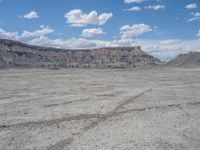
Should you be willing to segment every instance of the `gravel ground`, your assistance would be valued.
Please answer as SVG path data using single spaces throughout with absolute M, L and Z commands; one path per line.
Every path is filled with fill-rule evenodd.
M 101 150 L 181 150 L 198 150 L 200 146 L 200 68 L 178 68 L 152 67 L 154 68 L 132 69 L 68 69 L 55 70 L 35 69 L 18 69 L 0 70 L 0 150 L 22 150 L 26 149 L 35 150 Z

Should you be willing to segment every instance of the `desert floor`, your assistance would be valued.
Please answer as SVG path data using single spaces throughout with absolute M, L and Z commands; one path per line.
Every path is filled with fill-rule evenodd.
M 121 150 L 186 150 L 190 149 L 195 150 L 200 149 L 200 68 L 175 68 L 155 67 L 157 68 L 129 69 L 64 69 L 58 70 L 36 69 L 16 69 L 0 70 L 0 150 L 21 150 L 26 149 L 43 150 L 47 149 L 52 150 Z

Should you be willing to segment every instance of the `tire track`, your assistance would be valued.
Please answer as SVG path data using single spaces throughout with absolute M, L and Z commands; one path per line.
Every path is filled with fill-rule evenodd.
M 65 122 L 69 121 L 68 122 L 76 120 L 81 120 L 94 119 L 102 117 L 104 115 L 98 114 L 78 114 L 80 115 L 65 117 L 57 119 L 48 120 L 44 121 L 32 121 L 24 123 L 14 124 L 8 125 L 4 124 L 6 125 L 0 125 L 0 129 L 4 129 L 17 128 L 35 128 L 39 126 L 50 126 L 56 124 L 63 123 L 61 122 Z
M 117 116 L 128 113 L 135 112 L 143 112 L 158 109 L 178 108 L 180 108 L 189 106 L 193 106 L 200 105 L 200 102 L 193 102 L 173 104 L 166 105 L 160 106 L 155 106 L 140 108 L 126 110 L 119 112 L 117 111 L 120 109 L 124 106 L 130 103 L 144 95 L 147 92 L 149 92 L 153 89 L 149 89 L 137 95 L 122 103 L 116 107 L 110 112 L 105 115 L 100 116 L 96 121 L 94 121 L 90 124 L 84 128 L 82 133 L 78 133 L 73 136 L 77 136 L 80 135 L 89 130 L 93 128 L 98 125 L 98 124 L 107 120 L 108 118 Z M 63 140 L 62 143 L 65 143 L 65 145 L 61 146 L 63 147 L 62 149 L 66 146 L 71 144 L 73 141 L 73 137 L 72 140 L 66 144 Z M 59 142 L 54 145 L 54 146 L 57 145 L 62 144 Z
M 122 107 L 130 103 L 131 103 L 135 100 L 142 96 L 147 92 L 151 91 L 153 89 L 150 89 L 146 90 L 139 94 L 132 97 L 125 101 L 121 103 L 117 106 L 111 111 L 104 115 L 98 118 L 99 119 L 93 122 L 89 125 L 84 128 L 84 132 L 85 131 L 89 130 L 93 128 L 100 123 L 108 119 L 109 118 L 120 114 L 121 113 L 117 113 L 119 109 L 124 108 Z
M 24 128 L 25 127 L 29 128 L 33 128 L 37 126 L 50 126 L 54 124 L 57 124 L 68 121 L 80 120 L 97 119 L 96 121 L 91 123 L 90 125 L 85 127 L 84 129 L 85 131 L 90 129 L 92 128 L 102 121 L 108 119 L 108 118 L 132 112 L 139 112 L 151 110 L 155 109 L 159 109 L 176 108 L 182 108 L 187 106 L 191 106 L 200 105 L 200 102 L 196 101 L 198 102 L 191 102 L 179 104 L 172 104 L 160 106 L 145 107 L 143 108 L 130 109 L 118 112 L 116 111 L 120 107 L 116 107 L 115 110 L 105 115 L 103 114 L 81 114 L 74 116 L 65 117 L 57 119 L 49 120 L 46 121 L 30 122 L 16 124 L 6 125 L 7 124 L 0 125 L 0 129 L 20 128 Z M 124 105 L 124 104 L 120 106 L 123 107 Z
M 78 100 L 70 101 L 57 104 L 52 104 L 41 106 L 42 107 L 46 108 L 59 106 L 62 105 L 66 105 L 74 103 L 83 102 L 88 101 L 91 99 L 89 98 L 85 98 L 87 99 L 82 99 Z
M 149 89 L 147 90 L 146 90 L 139 94 L 134 96 L 127 100 L 121 103 L 117 106 L 111 111 L 106 114 L 103 115 L 98 117 L 97 120 L 94 121 L 85 127 L 83 128 L 83 132 L 80 132 L 74 135 L 75 136 L 80 135 L 89 130 L 93 128 L 99 124 L 100 123 L 105 121 L 109 118 L 117 115 L 119 115 L 122 113 L 117 113 L 117 111 L 127 104 L 132 102 L 142 96 L 147 92 L 151 91 L 153 89 Z M 57 143 L 56 144 L 49 147 L 49 149 L 54 148 L 57 150 L 61 150 L 65 148 L 63 147 L 70 145 L 73 141 L 73 136 L 71 141 L 70 139 L 70 142 L 64 142 L 65 140 L 62 141 Z
M 64 140 L 54 145 L 48 147 L 47 149 L 50 150 L 59 150 L 64 149 L 65 145 L 68 145 L 74 140 L 71 138 Z
M 111 112 L 109 113 L 113 114 L 111 113 L 116 113 L 118 110 L 122 108 L 126 105 L 133 102 L 135 100 L 142 96 L 146 93 L 152 91 L 152 88 L 151 88 L 149 89 L 148 89 L 137 95 L 132 97 L 129 99 L 125 101 L 120 104 Z
M 123 107 L 128 104 L 133 102 L 137 99 L 143 96 L 148 92 L 152 91 L 152 88 L 150 88 L 132 97 L 125 101 L 123 101 L 112 110 L 106 114 L 81 114 L 74 116 L 65 117 L 57 119 L 50 120 L 44 121 L 32 122 L 22 123 L 11 125 L 0 125 L 0 129 L 20 128 L 25 128 L 23 127 L 30 128 L 35 128 L 39 126 L 50 126 L 56 124 L 57 124 L 68 121 L 79 120 L 84 120 L 95 119 L 95 121 L 93 121 L 84 127 L 83 128 L 81 131 L 82 132 L 75 133 L 71 138 L 58 142 L 53 145 L 49 146 L 48 149 L 53 150 L 61 150 L 65 148 L 73 142 L 73 137 L 79 136 L 83 134 L 85 132 L 92 129 L 98 125 L 98 124 L 103 122 L 110 118 L 111 117 L 113 117 L 128 113 L 135 112 L 142 112 L 149 111 L 155 109 L 160 109 L 177 108 L 181 108 L 189 106 L 193 106 L 200 105 L 200 101 L 184 103 L 173 104 L 158 106 L 153 106 L 141 108 L 139 108 L 124 110 Z

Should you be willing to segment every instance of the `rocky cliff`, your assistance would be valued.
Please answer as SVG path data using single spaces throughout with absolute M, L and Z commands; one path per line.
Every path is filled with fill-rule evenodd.
M 44 47 L 35 46 L 29 45 L 16 41 L 7 40 L 3 39 L 0 39 L 0 67 L 58 67 L 89 67 L 106 68 L 129 67 L 133 67 L 150 63 L 156 63 L 160 62 L 160 60 L 142 51 L 140 47 L 113 47 L 105 48 L 74 50 L 60 49 Z

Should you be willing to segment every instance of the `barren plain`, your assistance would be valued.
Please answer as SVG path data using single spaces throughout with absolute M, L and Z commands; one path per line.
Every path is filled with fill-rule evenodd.
M 38 69 L 10 69 L 0 70 L 0 150 L 43 150 L 47 149 L 52 150 L 134 150 L 195 150 L 200 149 L 200 68 L 181 68 L 159 67 L 148 68 L 120 69 L 62 69 L 58 70 Z

